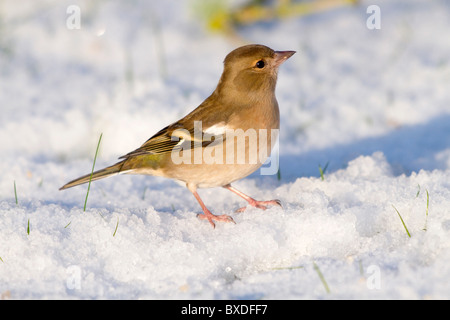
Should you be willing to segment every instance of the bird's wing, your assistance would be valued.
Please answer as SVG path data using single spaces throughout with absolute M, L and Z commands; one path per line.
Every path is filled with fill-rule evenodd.
M 183 149 L 183 150 L 201 147 L 205 147 L 218 139 L 224 140 L 224 135 L 214 135 L 214 139 L 211 139 L 212 135 L 207 132 L 199 130 L 192 125 L 182 125 L 179 121 L 164 128 L 150 138 L 139 148 L 119 158 L 119 159 L 128 158 L 141 155 L 170 153 L 170 152 Z

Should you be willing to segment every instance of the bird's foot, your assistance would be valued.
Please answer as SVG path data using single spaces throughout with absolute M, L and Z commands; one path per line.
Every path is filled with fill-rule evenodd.
M 250 205 L 257 208 L 264 210 L 265 210 L 269 207 L 267 206 L 277 205 L 281 207 L 282 207 L 281 202 L 281 201 L 277 199 L 266 201 L 258 201 L 251 198 L 247 200 L 249 204 Z M 247 206 L 235 210 L 237 211 L 235 212 L 242 212 L 246 210 Z
M 203 212 L 205 213 L 203 214 L 198 214 L 197 217 L 201 219 L 205 219 L 209 221 L 213 228 L 215 228 L 215 224 L 213 221 L 213 220 L 217 221 L 226 222 L 230 222 L 235 223 L 235 222 L 231 216 L 225 215 L 215 215 L 213 214 L 208 210 Z

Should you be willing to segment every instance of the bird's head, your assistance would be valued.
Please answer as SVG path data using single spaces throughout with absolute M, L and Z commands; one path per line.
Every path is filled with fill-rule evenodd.
M 223 93 L 229 95 L 231 91 L 240 95 L 242 94 L 250 96 L 273 95 L 275 90 L 278 69 L 281 64 L 295 53 L 295 51 L 275 51 L 263 45 L 247 45 L 238 48 L 229 53 L 224 60 L 224 70 L 218 86 L 219 91 L 223 91 Z

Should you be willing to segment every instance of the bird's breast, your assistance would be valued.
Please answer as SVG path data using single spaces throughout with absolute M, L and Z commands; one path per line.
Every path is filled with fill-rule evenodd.
M 279 131 L 279 114 L 277 101 L 269 105 L 243 109 L 230 116 L 227 121 L 223 120 L 208 124 L 201 128 L 202 136 L 200 142 L 196 139 L 194 144 L 187 144 L 188 148 L 172 152 L 170 159 L 164 169 L 167 176 L 196 185 L 198 187 L 209 187 L 222 186 L 247 176 L 261 167 L 271 155 L 271 151 L 278 141 Z

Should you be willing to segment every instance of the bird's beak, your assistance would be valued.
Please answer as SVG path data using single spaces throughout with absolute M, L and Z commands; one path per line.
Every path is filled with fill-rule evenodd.
M 297 51 L 275 51 L 275 55 L 274 58 L 275 64 L 277 67 L 282 64 L 282 63 L 293 55 Z

